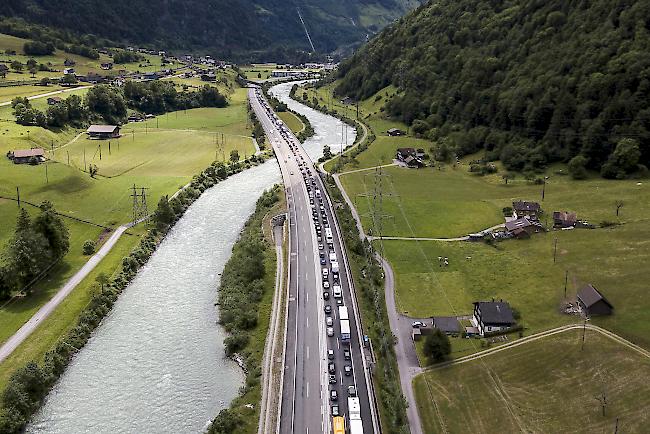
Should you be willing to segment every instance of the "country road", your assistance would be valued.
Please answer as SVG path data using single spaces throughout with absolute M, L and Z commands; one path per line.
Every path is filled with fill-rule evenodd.
M 45 304 L 0 347 L 0 363 L 6 359 L 40 324 L 44 322 L 55 309 L 96 266 L 109 252 L 114 246 L 125 231 L 134 225 L 133 223 L 128 223 L 117 228 L 111 236 L 102 246 L 97 253 L 94 254 L 78 272 L 74 274 L 58 292 Z
M 49 92 L 32 96 L 27 97 L 28 100 L 32 100 L 59 94 L 63 93 L 72 92 L 72 91 L 84 89 L 92 87 L 92 86 L 87 85 L 85 86 L 80 86 L 72 88 Z M 0 107 L 10 105 L 12 101 L 6 101 L 4 102 L 0 102 Z

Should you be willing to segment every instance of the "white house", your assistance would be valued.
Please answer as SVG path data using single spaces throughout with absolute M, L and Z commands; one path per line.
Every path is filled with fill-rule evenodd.
M 509 329 L 516 323 L 513 316 L 512 310 L 507 302 L 499 301 L 500 302 L 493 301 L 489 302 L 474 302 L 474 312 L 471 322 L 478 330 L 480 335 L 483 336 L 487 333 L 491 333 L 503 331 Z

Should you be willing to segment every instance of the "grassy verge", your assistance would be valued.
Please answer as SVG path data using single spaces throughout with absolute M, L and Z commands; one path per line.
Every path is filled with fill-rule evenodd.
M 650 375 L 650 360 L 596 332 L 587 331 L 584 349 L 581 351 L 582 331 L 574 330 L 533 342 L 473 361 L 425 373 L 414 379 L 415 392 L 425 433 L 454 432 L 479 432 L 483 433 L 528 432 L 542 433 L 551 432 L 601 433 L 613 432 L 618 419 L 619 432 L 644 432 L 650 421 L 650 385 L 644 379 Z M 601 404 L 604 393 L 607 403 L 604 416 Z
M 275 283 L 276 259 L 275 249 L 265 232 L 264 227 L 272 210 L 277 213 L 282 203 L 280 198 L 281 190 L 277 187 L 260 197 L 253 215 L 247 221 L 238 241 L 234 244 L 232 256 L 226 264 L 222 273 L 219 298 L 220 322 L 230 334 L 225 342 L 227 354 L 243 362 L 246 375 L 245 385 L 240 389 L 240 395 L 231 403 L 230 408 L 222 410 L 212 423 L 209 432 L 223 434 L 235 432 L 252 434 L 257 432 L 260 407 L 262 362 L 273 302 Z
M 394 346 L 394 336 L 390 330 L 384 295 L 384 285 L 381 267 L 374 257 L 374 252 L 371 245 L 362 243 L 352 214 L 331 176 L 327 177 L 326 186 L 334 204 L 334 208 L 340 225 L 358 298 L 364 330 L 372 340 L 376 363 L 372 375 L 378 403 L 380 419 L 383 432 L 398 433 L 409 433 L 406 415 L 406 403 L 402 395 Z
M 305 126 L 299 118 L 291 112 L 286 111 L 284 112 L 279 112 L 278 115 L 291 131 L 296 134 L 304 130 Z

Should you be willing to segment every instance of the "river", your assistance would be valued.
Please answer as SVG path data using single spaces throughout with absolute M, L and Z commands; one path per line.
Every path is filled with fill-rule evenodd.
M 236 396 L 244 380 L 243 372 L 235 363 L 224 357 L 224 331 L 217 325 L 218 313 L 214 306 L 219 277 L 240 231 L 262 192 L 281 180 L 276 160 L 270 161 L 235 175 L 206 191 L 186 212 L 116 302 L 111 313 L 103 321 L 86 345 L 74 358 L 27 429 L 28 433 L 76 434 L 81 433 L 199 433 L 204 431 L 209 421 Z M 271 91 L 292 108 L 308 117 L 317 134 L 304 144 L 307 151 L 314 160 L 322 154 L 323 145 L 329 144 L 333 149 L 342 142 L 341 121 L 297 103 L 287 96 L 292 84 L 280 84 Z M 348 143 L 354 142 L 354 129 L 348 126 Z

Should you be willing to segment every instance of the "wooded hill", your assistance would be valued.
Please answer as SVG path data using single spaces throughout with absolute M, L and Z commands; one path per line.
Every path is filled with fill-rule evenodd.
M 255 52 L 273 53 L 280 58 L 292 49 L 311 50 L 298 14 L 298 7 L 318 53 L 326 53 L 348 45 L 364 42 L 367 34 L 373 34 L 415 5 L 419 4 L 419 0 L 303 0 L 299 2 L 279 0 L 141 0 L 3 0 L 0 16 L 23 19 L 29 23 L 34 23 L 81 34 L 88 34 L 118 42 L 137 44 L 152 44 L 163 49 L 211 49 L 212 53 L 231 58 L 242 57 L 245 52 L 252 57 Z
M 400 89 L 385 106 L 386 114 L 409 123 L 416 134 L 453 145 L 461 155 L 485 149 L 487 159 L 500 159 L 512 170 L 533 170 L 555 161 L 567 161 L 580 154 L 574 163 L 598 170 L 608 177 L 624 177 L 650 163 L 650 2 L 639 0 L 439 0 L 420 7 L 385 30 L 340 67 L 341 81 L 337 88 L 338 94 L 364 100 L 391 83 Z

